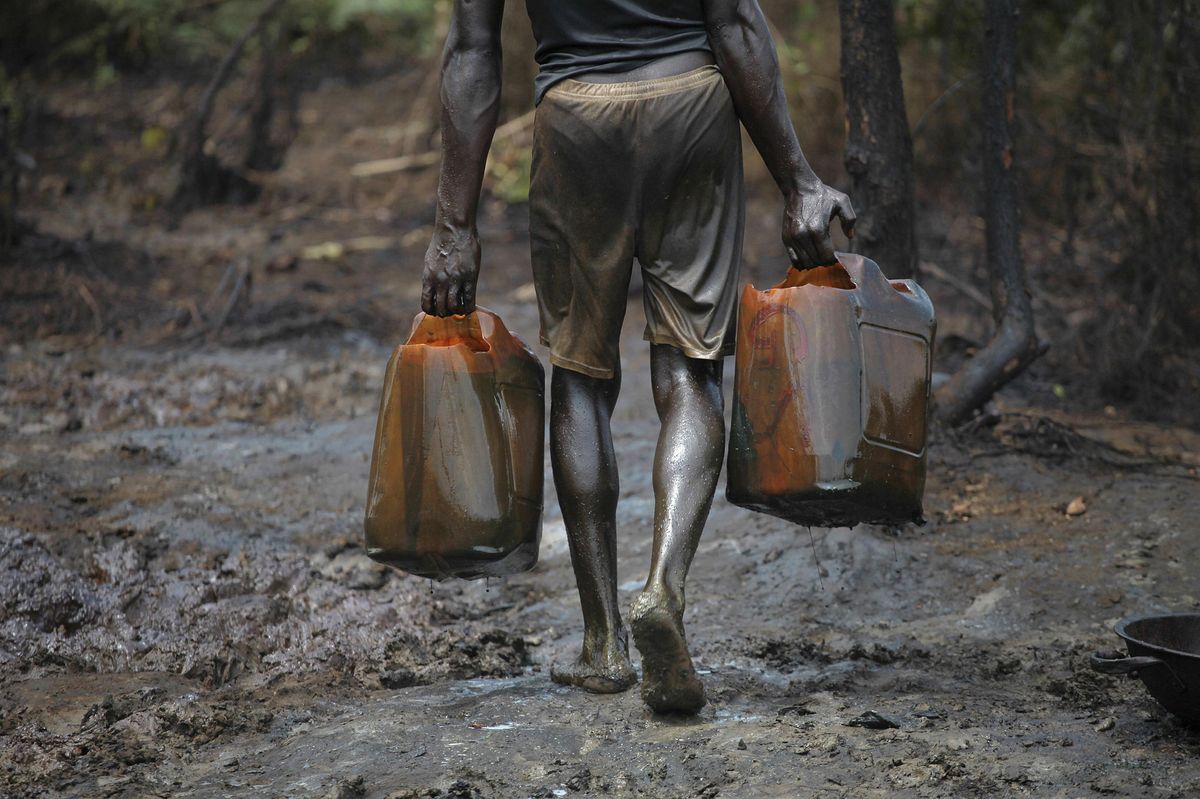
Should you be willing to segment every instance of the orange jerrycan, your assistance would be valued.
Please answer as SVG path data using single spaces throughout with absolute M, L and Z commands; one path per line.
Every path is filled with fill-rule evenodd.
M 927 294 L 912 280 L 887 281 L 876 263 L 859 255 L 838 253 L 839 264 L 802 271 L 791 269 L 783 282 L 764 292 L 745 287 L 739 311 L 733 415 L 728 456 L 727 499 L 736 504 L 806 525 L 849 526 L 859 523 L 895 524 L 922 520 L 932 348 L 935 330 L 934 308 Z
M 531 569 L 538 557 L 543 499 L 544 370 L 537 358 L 521 340 L 509 332 L 497 315 L 480 307 L 470 315 L 441 318 L 418 313 L 409 340 L 394 351 L 386 371 L 371 464 L 365 525 L 367 553 L 373 559 L 419 576 L 436 579 L 502 576 Z

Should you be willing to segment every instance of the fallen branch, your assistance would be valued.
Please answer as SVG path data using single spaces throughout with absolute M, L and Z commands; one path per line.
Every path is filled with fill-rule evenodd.
M 1048 346 L 1039 343 L 1033 331 L 1032 315 L 1008 313 L 993 339 L 973 357 L 967 360 L 959 370 L 934 393 L 938 415 L 951 424 L 959 424 L 967 420 L 972 412 L 984 404 L 993 394 L 1019 374 L 1047 350 Z
M 199 325 L 206 317 L 213 320 L 207 325 L 198 326 L 184 336 L 184 340 L 192 340 L 206 335 L 209 339 L 214 338 L 226 324 L 239 304 L 248 298 L 252 282 L 251 270 L 243 263 L 229 264 L 217 285 L 206 300 L 203 313 L 191 302 L 188 310 L 194 323 Z
M 251 278 L 250 270 L 243 265 L 232 265 L 226 273 L 226 277 L 232 273 L 232 285 L 222 311 L 212 324 L 208 332 L 210 338 L 215 337 L 225 325 L 242 298 L 244 294 L 248 296 Z M 222 284 L 227 281 L 223 277 Z
M 377 160 L 358 163 L 351 167 L 350 174 L 354 177 L 368 177 L 428 167 L 436 164 L 440 161 L 441 153 L 437 150 L 424 153 Z
M 103 333 L 104 328 L 103 317 L 100 307 L 93 294 L 82 280 L 76 281 L 76 289 L 80 296 L 88 307 L 92 314 L 95 331 L 94 337 L 99 338 Z

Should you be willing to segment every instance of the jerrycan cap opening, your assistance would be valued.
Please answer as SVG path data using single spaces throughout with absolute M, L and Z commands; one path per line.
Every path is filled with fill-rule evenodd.
M 843 262 L 839 259 L 838 263 L 801 270 L 793 266 L 789 268 L 784 280 L 772 287 L 772 289 L 786 289 L 810 286 L 851 291 L 861 288 Z M 898 293 L 913 298 L 915 293 L 909 280 L 888 280 L 880 274 L 886 284 Z
M 458 314 L 441 317 L 423 313 L 418 314 L 414 321 L 413 329 L 407 344 L 441 347 L 465 346 L 473 352 L 484 353 L 491 352 L 492 346 L 486 337 L 491 331 L 490 317 L 477 311 L 464 315 Z
M 858 287 L 844 266 L 839 262 L 834 264 L 801 270 L 793 266 L 789 268 L 784 280 L 772 288 L 778 289 L 793 288 L 804 286 L 813 286 L 831 288 L 843 290 L 854 290 Z

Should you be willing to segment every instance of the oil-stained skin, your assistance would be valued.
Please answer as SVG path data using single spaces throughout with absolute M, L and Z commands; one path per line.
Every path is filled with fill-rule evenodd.
M 643 697 L 654 710 L 693 712 L 704 704 L 703 688 L 692 667 L 683 631 L 684 581 L 709 510 L 721 464 L 724 441 L 719 362 L 690 359 L 672 347 L 657 344 L 651 348 L 655 401 L 662 424 L 654 470 L 656 501 L 654 551 L 650 576 L 630 615 L 635 640 L 643 656 Z M 619 491 L 609 423 L 620 385 L 619 375 L 607 381 L 555 367 L 552 379 L 551 440 L 553 468 L 586 623 L 583 649 L 576 662 L 554 668 L 554 679 L 596 691 L 625 690 L 636 680 L 628 658 L 628 636 L 620 617 L 616 594 L 615 509 Z M 422 309 L 436 316 L 469 312 L 474 309 L 480 254 L 475 218 L 487 151 L 496 126 L 500 89 L 500 25 L 504 0 L 456 0 L 442 65 L 442 160 L 435 231 L 426 256 L 422 280 Z M 855 215 L 847 196 L 821 183 L 805 159 L 790 118 L 774 45 L 757 0 L 703 0 L 710 44 L 741 119 L 784 196 L 782 238 L 793 264 L 802 269 L 836 262 L 828 229 L 833 217 L 839 216 L 845 234 L 852 235 Z M 620 75 L 621 80 L 664 77 L 694 69 L 697 56 L 686 54 L 661 60 Z M 608 80 L 607 76 L 592 74 L 590 80 Z

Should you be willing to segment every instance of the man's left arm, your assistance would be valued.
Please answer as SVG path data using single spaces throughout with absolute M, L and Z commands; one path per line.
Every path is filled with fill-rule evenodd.
M 422 278 L 421 308 L 427 313 L 439 316 L 474 312 L 481 250 L 475 221 L 488 151 L 499 117 L 501 82 L 501 52 L 500 29 L 505 0 L 456 0 L 444 51 L 441 72 L 441 131 L 443 150 L 437 197 L 437 209 L 434 232 L 426 254 Z

